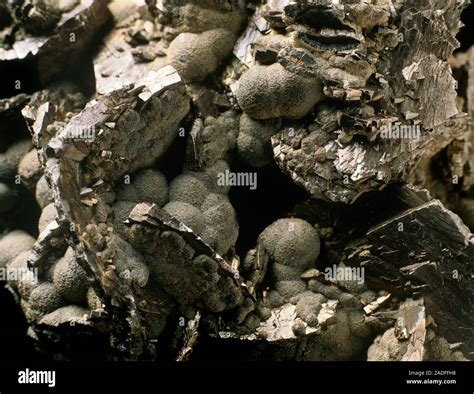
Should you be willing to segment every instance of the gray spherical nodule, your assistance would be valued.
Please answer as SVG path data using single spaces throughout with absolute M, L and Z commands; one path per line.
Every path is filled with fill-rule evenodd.
M 266 119 L 282 117 L 299 119 L 308 114 L 314 106 L 324 98 L 320 80 L 316 78 L 304 77 L 295 74 L 287 70 L 278 62 L 268 66 L 258 65 L 254 65 L 242 75 L 238 82 L 238 87 L 236 91 L 236 97 L 239 105 L 243 111 L 253 118 L 258 119 Z
M 29 307 L 34 311 L 38 313 L 40 317 L 52 312 L 57 309 L 66 305 L 66 301 L 52 283 L 48 282 L 45 282 L 40 284 L 32 291 L 28 301 Z
M 318 314 L 322 307 L 322 303 L 326 302 L 326 299 L 323 295 L 314 293 L 310 291 L 309 292 L 305 292 L 299 295 L 299 299 L 296 305 L 296 315 L 306 322 L 309 326 L 318 326 Z
M 287 266 L 298 268 L 306 268 L 314 264 L 320 252 L 320 241 L 318 232 L 312 225 L 304 220 L 297 218 L 286 218 L 277 220 L 265 229 L 260 235 L 259 240 L 274 261 Z
M 61 325 L 68 324 L 73 326 L 77 324 L 82 324 L 86 323 L 90 311 L 86 308 L 82 306 L 71 304 L 62 307 L 42 317 L 39 323 L 45 326 L 51 326 L 56 327 Z
M 202 236 L 203 239 L 216 250 L 219 254 L 223 255 L 228 251 L 230 247 L 234 245 L 238 236 L 238 225 L 235 211 L 227 196 L 222 194 L 211 193 L 204 202 L 202 206 L 202 209 L 206 226 Z
M 23 252 L 30 250 L 35 243 L 35 239 L 27 233 L 21 230 L 14 230 L 3 236 L 0 240 L 0 268 L 5 266 L 12 261 L 19 255 Z
M 295 336 L 304 336 L 306 333 L 306 326 L 303 320 L 299 318 L 296 318 L 294 322 L 292 328 L 292 330 Z
M 81 303 L 85 302 L 89 285 L 86 274 L 83 269 L 76 260 L 74 251 L 70 246 L 65 254 L 57 263 L 54 269 L 53 276 L 53 283 L 56 288 L 67 301 L 74 303 Z
M 233 212 L 233 208 L 230 203 L 227 195 L 218 193 L 210 193 L 206 198 L 201 206 L 201 210 L 204 212 L 211 209 L 219 207 L 219 211 L 223 211 L 222 215 L 230 214 Z
M 142 255 L 136 250 L 126 241 L 117 236 L 113 240 L 114 244 L 115 250 L 112 260 L 118 274 L 126 282 L 133 282 L 140 287 L 144 287 L 148 282 L 150 271 Z
M 240 119 L 239 132 L 237 140 L 237 153 L 242 160 L 253 167 L 261 167 L 270 163 L 273 159 L 273 151 L 271 145 L 271 137 L 279 130 L 281 123 L 280 119 L 273 119 L 269 121 L 261 121 L 253 119 L 243 112 Z
M 291 280 L 287 281 L 279 281 L 275 283 L 275 289 L 283 296 L 286 301 L 293 297 L 297 295 L 306 291 L 306 283 L 301 280 Z
M 204 217 L 202 213 L 199 209 L 192 205 L 184 202 L 178 201 L 172 201 L 167 204 L 163 209 L 171 215 L 190 228 L 197 236 L 201 235 L 204 230 L 205 226 L 205 222 Z
M 209 274 L 213 274 L 217 272 L 218 268 L 218 266 L 216 262 L 210 257 L 206 255 L 199 255 L 193 259 L 193 263 L 196 267 L 197 268 Z
M 225 158 L 227 154 L 235 148 L 239 125 L 239 115 L 234 111 L 230 110 L 221 114 L 216 118 L 212 116 L 207 116 L 204 120 L 202 129 L 199 138 L 203 145 L 200 147 L 199 160 L 202 169 L 213 166 L 216 162 Z M 200 124 L 197 120 L 194 124 L 198 125 Z
M 131 236 L 131 232 L 130 227 L 123 222 L 128 219 L 130 213 L 136 205 L 136 202 L 124 201 L 118 201 L 112 206 L 113 218 L 113 226 L 114 230 L 119 235 L 125 239 L 129 238 Z
M 276 281 L 299 280 L 301 279 L 301 275 L 305 268 L 298 268 L 290 266 L 275 262 L 270 266 L 270 272 Z
M 36 185 L 35 197 L 38 204 L 42 209 L 52 202 L 53 202 L 53 198 L 52 191 L 47 181 L 45 175 L 41 176 Z
M 226 183 L 227 182 L 222 182 L 222 175 L 230 171 L 230 167 L 226 161 L 221 159 L 215 162 L 212 166 L 205 168 L 205 170 L 201 172 L 190 172 L 188 173 L 201 181 L 207 187 L 208 192 L 215 193 L 228 194 L 231 186 Z
M 15 169 L 17 169 L 21 161 L 26 154 L 31 150 L 32 146 L 31 139 L 25 139 L 14 143 L 10 146 L 5 153 L 5 157 L 6 161 L 10 163 Z
M 169 192 L 170 202 L 178 201 L 190 204 L 198 208 L 201 206 L 209 192 L 204 182 L 200 180 L 192 173 L 179 175 L 170 183 L 170 190 Z
M 229 2 L 217 2 L 213 1 L 206 5 L 206 1 L 199 1 L 198 4 L 188 3 L 178 8 L 179 16 L 179 20 L 184 30 L 196 33 L 202 32 L 214 29 L 221 28 L 237 33 L 245 19 L 245 14 L 241 8 L 228 9 L 224 8 L 229 5 Z M 212 7 L 222 7 L 225 9 L 215 9 Z
M 260 315 L 261 321 L 265 321 L 269 319 L 270 318 L 272 313 L 270 308 L 266 306 L 259 306 L 257 310 L 259 317 Z
M 145 169 L 139 171 L 131 176 L 131 183 L 122 185 L 117 192 L 117 198 L 122 201 L 129 201 L 137 203 L 140 202 L 147 202 L 154 203 L 161 207 L 165 205 L 168 200 L 168 184 L 165 176 L 160 172 L 153 169 Z
M 178 35 L 171 43 L 169 47 L 168 54 L 171 64 L 176 70 L 185 82 L 196 82 L 201 81 L 216 70 L 220 63 L 232 50 L 236 37 L 235 33 L 222 29 L 214 29 L 198 34 L 185 32 Z
M 19 164 L 18 169 L 18 173 L 20 176 L 22 181 L 29 190 L 34 190 L 36 184 L 42 174 L 42 170 L 41 165 L 38 158 L 38 153 L 36 149 L 32 149 L 23 157 Z
M 54 203 L 51 203 L 44 207 L 39 219 L 38 226 L 39 233 L 41 233 L 49 224 L 55 220 L 57 215 L 57 211 Z
M 281 306 L 286 302 L 284 297 L 276 290 L 271 290 L 268 295 L 268 297 L 269 303 L 272 308 L 277 308 Z

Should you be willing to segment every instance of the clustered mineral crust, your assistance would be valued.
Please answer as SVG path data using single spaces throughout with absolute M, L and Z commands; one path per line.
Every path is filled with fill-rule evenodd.
M 205 355 L 207 346 L 231 350 L 245 343 L 249 359 L 294 360 L 468 360 L 474 353 L 474 202 L 470 121 L 473 114 L 474 51 L 453 55 L 462 11 L 469 3 L 463 0 L 330 1 L 114 0 L 35 1 L 0 3 L 0 72 L 10 78 L 0 104 L 0 273 L 28 321 L 28 333 L 38 348 L 58 359 L 74 359 L 74 349 L 88 341 L 106 360 L 188 359 Z M 260 215 L 251 197 L 260 193 L 263 176 L 276 185 L 266 196 L 273 211 L 270 219 Z M 299 189 L 306 198 L 292 197 L 290 205 L 280 203 L 280 195 Z M 249 188 L 250 203 L 235 197 L 236 188 Z M 288 178 L 295 189 L 281 190 L 281 178 Z M 252 229 L 238 225 L 243 216 L 252 218 Z

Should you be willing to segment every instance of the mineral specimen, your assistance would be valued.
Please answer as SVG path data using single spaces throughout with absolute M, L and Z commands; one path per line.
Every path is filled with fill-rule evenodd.
M 465 0 L 329 1 L 152 0 L 11 1 L 0 5 L 0 74 L 8 76 L 0 103 L 0 274 L 25 317 L 35 346 L 54 359 L 74 359 L 76 344 L 108 360 L 183 360 L 206 358 L 212 348 L 223 358 L 227 346 L 238 345 L 240 358 L 282 360 L 469 360 L 474 353 L 473 223 L 474 217 L 470 123 L 473 112 L 473 51 L 453 54 Z

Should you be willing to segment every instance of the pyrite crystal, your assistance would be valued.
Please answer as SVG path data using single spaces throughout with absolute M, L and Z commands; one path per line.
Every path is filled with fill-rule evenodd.
M 0 267 L 5 285 L 23 312 L 36 347 L 57 360 L 74 359 L 75 349 L 84 346 L 106 360 L 184 360 L 205 358 L 207 347 L 251 349 L 245 358 L 276 360 L 468 360 L 474 353 L 474 217 L 470 123 L 473 112 L 473 51 L 453 53 L 466 0 L 291 1 L 141 0 L 11 1 L 0 5 L 0 74 L 7 77 L 0 104 Z

